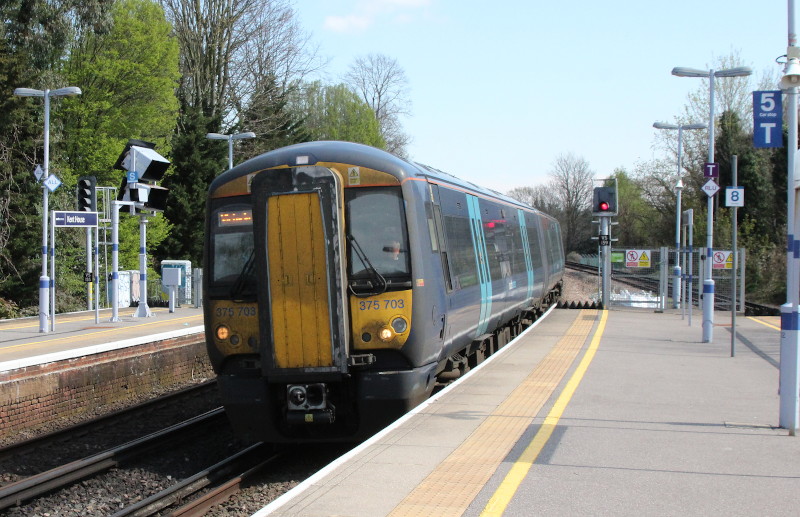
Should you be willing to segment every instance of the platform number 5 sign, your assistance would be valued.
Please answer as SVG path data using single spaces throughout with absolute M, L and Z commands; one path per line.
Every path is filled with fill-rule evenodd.
M 780 90 L 774 91 L 753 91 L 753 105 L 754 131 L 753 135 L 754 147 L 760 148 L 783 147 L 782 136 L 782 99 Z

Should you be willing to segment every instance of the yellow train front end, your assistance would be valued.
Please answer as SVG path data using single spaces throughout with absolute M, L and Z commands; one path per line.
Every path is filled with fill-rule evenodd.
M 355 163 L 322 161 L 299 145 L 294 152 L 276 151 L 242 164 L 220 176 L 210 187 L 206 227 L 205 318 L 207 346 L 229 417 L 240 437 L 276 442 L 348 440 L 363 438 L 418 401 L 418 392 L 410 402 L 404 383 L 375 394 L 373 387 L 384 385 L 378 365 L 385 355 L 403 349 L 411 329 L 412 297 L 408 241 L 400 182 L 394 175 Z M 375 206 L 373 215 L 361 213 L 366 205 Z M 375 233 L 379 231 L 395 233 L 385 239 Z

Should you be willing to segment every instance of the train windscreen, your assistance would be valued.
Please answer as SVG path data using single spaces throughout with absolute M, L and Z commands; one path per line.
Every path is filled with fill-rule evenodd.
M 252 209 L 248 205 L 236 204 L 219 208 L 213 212 L 211 228 L 211 269 L 209 281 L 210 294 L 213 298 L 216 295 L 237 298 L 255 297 L 254 251 Z
M 379 188 L 352 188 L 346 190 L 346 210 L 349 260 L 348 265 L 351 280 L 371 280 L 378 275 L 386 280 L 389 288 L 410 283 L 411 274 L 404 206 L 400 188 L 388 187 Z

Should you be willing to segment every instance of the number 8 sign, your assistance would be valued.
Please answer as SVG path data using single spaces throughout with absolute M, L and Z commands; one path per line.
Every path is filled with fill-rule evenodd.
M 744 207 L 744 187 L 726 187 L 726 192 L 725 207 Z

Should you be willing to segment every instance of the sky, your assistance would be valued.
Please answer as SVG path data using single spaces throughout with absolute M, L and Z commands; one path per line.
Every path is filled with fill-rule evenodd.
M 753 90 L 760 76 L 781 72 L 775 58 L 785 54 L 788 42 L 787 0 L 672 0 L 660 3 L 640 0 L 568 1 L 514 0 L 295 0 L 293 5 L 301 25 L 326 60 L 323 80 L 337 83 L 357 57 L 373 53 L 395 58 L 407 76 L 411 115 L 400 120 L 412 140 L 408 148 L 410 158 L 482 186 L 505 192 L 514 188 L 547 183 L 557 157 L 568 154 L 585 159 L 597 178 L 605 178 L 621 167 L 631 173 L 637 164 L 667 156 L 656 144 L 655 121 L 674 122 L 683 112 L 690 94 L 709 85 L 706 79 L 672 77 L 672 67 L 712 68 L 717 60 L 735 53 L 754 70 Z

